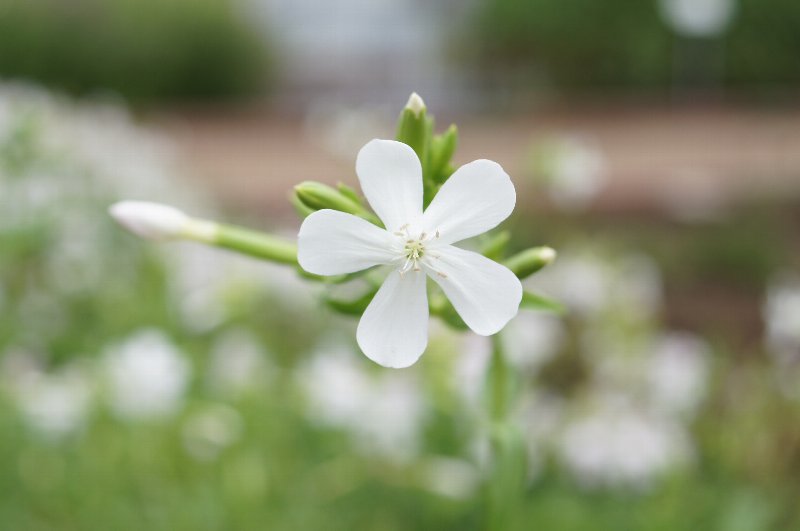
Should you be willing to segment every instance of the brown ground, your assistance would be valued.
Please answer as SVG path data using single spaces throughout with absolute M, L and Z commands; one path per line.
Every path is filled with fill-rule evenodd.
M 607 184 L 597 203 L 600 209 L 651 209 L 667 202 L 687 203 L 699 207 L 755 195 L 800 195 L 800 109 L 758 110 L 737 108 L 631 109 L 598 109 L 557 110 L 515 117 L 453 118 L 460 126 L 461 142 L 456 159 L 457 163 L 483 157 L 499 161 L 523 188 L 527 172 L 526 153 L 537 139 L 562 134 L 575 134 L 587 139 L 602 150 L 606 158 Z M 351 152 L 334 156 L 306 134 L 302 119 L 277 115 L 261 108 L 218 111 L 211 110 L 164 114 L 153 121 L 175 138 L 188 166 L 188 174 L 208 185 L 214 194 L 226 203 L 258 211 L 268 209 L 274 218 L 289 212 L 286 196 L 294 183 L 309 179 L 332 183 L 354 181 L 354 160 L 360 141 L 356 139 Z M 362 132 L 365 141 L 372 136 L 392 137 L 392 126 Z

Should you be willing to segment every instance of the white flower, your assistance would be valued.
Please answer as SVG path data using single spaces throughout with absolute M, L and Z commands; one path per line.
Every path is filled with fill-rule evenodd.
M 424 213 L 421 163 L 410 146 L 395 141 L 373 140 L 363 147 L 357 158 L 356 171 L 366 198 L 385 226 L 385 230 L 353 215 L 326 209 L 314 213 L 303 222 L 298 238 L 298 260 L 303 269 L 313 274 L 334 275 L 356 272 L 378 265 L 389 265 L 395 268 L 383 284 L 361 318 L 357 331 L 358 344 L 368 357 L 381 365 L 398 368 L 412 365 L 423 353 L 427 345 L 429 314 L 426 289 L 427 275 L 437 282 L 467 325 L 479 335 L 490 335 L 499 331 L 517 313 L 522 295 L 521 283 L 509 269 L 479 254 L 461 249 L 451 244 L 490 230 L 508 217 L 515 206 L 516 194 L 509 177 L 496 162 L 478 160 L 460 167 L 445 183 Z
M 736 3 L 732 0 L 661 0 L 661 10 L 666 22 L 678 33 L 690 37 L 708 38 L 716 36 L 724 32 L 728 27 L 736 11 Z
M 701 338 L 685 332 L 673 332 L 665 334 L 658 339 L 655 348 L 647 362 L 646 373 L 647 386 L 655 406 L 664 413 L 687 414 L 694 412 L 700 404 L 707 391 L 711 351 L 709 345 Z
M 105 355 L 105 366 L 109 380 L 110 404 L 115 413 L 124 418 L 138 418 L 166 416 L 176 411 L 181 404 L 190 375 L 189 363 L 173 343 L 160 330 L 148 329 L 137 333 L 120 345 L 116 346 Z
M 425 412 L 425 406 L 419 381 L 410 373 L 388 373 L 370 374 L 360 359 L 353 357 L 349 349 L 334 345 L 320 350 L 300 372 L 299 380 L 309 399 L 309 415 L 312 420 L 322 425 L 343 428 L 350 432 L 359 451 L 369 455 L 379 455 L 395 462 L 408 462 L 418 455 Z M 336 340 L 329 340 L 326 344 L 331 345 Z
M 88 416 L 92 394 L 89 378 L 83 366 L 74 364 L 64 369 L 51 373 L 42 372 L 38 367 L 10 367 L 11 371 L 19 373 L 4 375 L 14 379 L 9 387 L 26 422 L 44 436 L 56 438 L 75 431 L 84 425 Z M 10 364 L 26 363 L 28 360 L 12 359 Z
M 577 419 L 566 427 L 559 448 L 561 458 L 567 467 L 585 487 L 606 486 L 627 486 L 645 490 L 659 477 L 674 467 L 684 464 L 690 460 L 692 450 L 688 433 L 682 425 L 663 418 L 632 410 L 602 409 Z

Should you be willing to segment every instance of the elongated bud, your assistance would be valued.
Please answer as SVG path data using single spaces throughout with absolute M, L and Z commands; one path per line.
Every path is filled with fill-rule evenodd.
M 433 180 L 438 183 L 443 183 L 453 172 L 453 168 L 450 162 L 457 146 L 458 138 L 458 129 L 453 123 L 443 134 L 434 136 L 432 140 L 430 158 L 430 175 Z
M 557 255 L 556 251 L 549 247 L 544 246 L 542 247 L 536 247 L 525 250 L 507 259 L 504 263 L 518 278 L 523 279 L 540 270 L 554 261 Z
M 318 182 L 310 181 L 305 181 L 295 186 L 294 190 L 296 196 L 302 204 L 313 210 L 330 209 L 346 212 L 352 214 L 356 214 L 364 210 L 363 206 L 333 187 Z
M 305 216 L 314 211 L 325 209 L 332 209 L 352 214 L 363 218 L 375 224 L 380 225 L 379 220 L 358 200 L 358 196 L 346 189 L 336 189 L 330 186 L 314 181 L 305 181 L 295 186 L 292 201 L 297 211 Z
M 171 206 L 156 203 L 137 201 L 121 201 L 108 208 L 111 216 L 124 227 L 135 234 L 146 239 L 160 241 L 182 239 L 194 240 L 274 262 L 297 265 L 297 253 L 296 246 L 293 242 L 264 233 L 243 228 L 190 217 L 181 211 Z
M 421 97 L 414 92 L 409 99 L 406 107 L 402 110 L 398 119 L 396 135 L 396 140 L 404 143 L 413 148 L 422 163 L 424 174 L 427 169 L 427 164 L 428 152 L 431 139 L 432 121 L 427 115 L 427 109 Z
M 189 217 L 181 211 L 173 207 L 157 203 L 141 201 L 123 201 L 113 204 L 109 209 L 109 213 L 118 223 L 131 232 L 143 238 L 159 241 L 182 238 L 185 230 L 190 221 Z
M 482 243 L 480 250 L 481 254 L 495 261 L 500 261 L 511 238 L 511 233 L 505 230 L 492 234 L 492 235 Z

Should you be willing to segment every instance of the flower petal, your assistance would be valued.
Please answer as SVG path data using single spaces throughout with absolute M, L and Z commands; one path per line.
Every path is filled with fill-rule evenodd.
M 512 182 L 500 165 L 495 162 L 481 159 L 471 162 L 459 168 L 442 186 L 425 212 L 422 221 L 424 228 L 431 232 L 439 231 L 442 243 L 453 243 L 485 232 L 493 228 L 508 217 L 513 210 L 516 202 L 516 194 Z
M 499 331 L 517 314 L 522 297 L 522 287 L 520 281 L 508 268 L 477 253 L 446 245 L 436 250 L 440 258 L 434 260 L 431 264 L 443 277 L 435 272 L 428 272 L 440 286 L 466 324 L 478 335 L 491 335 Z
M 411 272 L 401 275 L 395 271 L 389 275 L 365 311 L 359 323 L 357 331 L 357 341 L 364 354 L 377 363 L 386 367 L 401 368 L 408 367 L 417 361 L 427 347 L 429 315 L 426 288 L 426 274 Z
M 383 222 L 387 230 L 391 232 L 398 230 L 402 225 L 416 221 L 422 215 L 423 188 L 421 163 L 411 147 L 401 142 L 375 139 L 366 144 L 359 152 L 356 163 L 356 171 L 364 194 L 373 209 Z
M 380 264 L 386 264 L 396 257 L 392 252 L 392 235 L 367 221 L 347 213 L 326 209 L 313 213 L 304 220 L 298 235 L 298 262 L 303 269 L 310 273 L 321 275 L 335 275 L 356 272 Z

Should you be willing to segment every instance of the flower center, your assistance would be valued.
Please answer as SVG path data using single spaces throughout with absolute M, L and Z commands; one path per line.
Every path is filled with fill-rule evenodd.
M 432 236 L 422 231 L 416 238 L 411 235 L 409 225 L 406 224 L 393 234 L 403 238 L 402 248 L 400 253 L 403 264 L 399 271 L 402 276 L 410 270 L 417 272 L 422 270 L 421 266 L 424 265 L 429 269 L 444 278 L 447 276 L 437 270 L 430 264 L 431 259 L 438 259 L 439 255 L 427 249 L 425 245 L 440 237 L 438 229 Z

